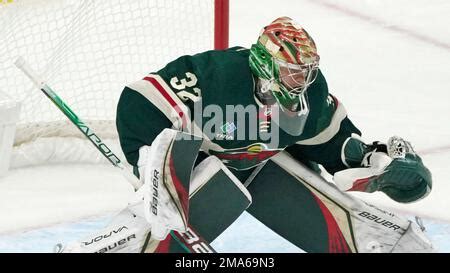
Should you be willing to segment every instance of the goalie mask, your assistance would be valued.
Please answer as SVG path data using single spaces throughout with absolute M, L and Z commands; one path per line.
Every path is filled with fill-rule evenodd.
M 258 79 L 257 97 L 266 104 L 277 104 L 280 108 L 278 121 L 280 128 L 293 135 L 300 135 L 303 131 L 304 124 L 309 113 L 309 107 L 306 93 L 306 89 L 313 83 L 316 78 L 318 73 L 319 57 L 314 41 L 305 30 L 291 19 L 287 17 L 282 17 L 277 19 L 263 29 L 256 44 L 253 44 L 250 50 L 249 64 L 253 73 Z

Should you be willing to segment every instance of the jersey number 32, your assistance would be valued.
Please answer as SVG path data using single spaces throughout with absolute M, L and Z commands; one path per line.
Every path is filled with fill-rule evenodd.
M 173 88 L 181 91 L 177 92 L 177 95 L 181 100 L 185 102 L 189 100 L 193 101 L 194 103 L 200 100 L 201 98 L 201 92 L 200 88 L 196 87 L 198 80 L 195 74 L 194 74 L 190 72 L 185 72 L 186 77 L 180 79 L 176 77 L 171 78 L 170 83 Z

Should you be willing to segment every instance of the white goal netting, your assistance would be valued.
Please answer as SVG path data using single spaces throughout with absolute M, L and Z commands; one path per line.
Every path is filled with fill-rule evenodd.
M 21 102 L 22 108 L 15 139 L 15 147 L 43 138 L 52 137 L 81 136 L 65 117 L 30 81 L 13 63 L 21 55 L 72 109 L 83 120 L 93 128 L 100 137 L 113 138 L 116 133 L 115 124 L 116 105 L 121 92 L 126 84 L 142 78 L 150 72 L 157 70 L 170 60 L 185 54 L 192 54 L 213 48 L 214 24 L 214 0 L 110 0 L 106 1 L 92 0 L 3 0 L 0 5 L 0 91 Z

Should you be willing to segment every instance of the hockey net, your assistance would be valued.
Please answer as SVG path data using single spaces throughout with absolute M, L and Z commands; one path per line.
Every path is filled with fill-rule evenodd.
M 27 78 L 13 63 L 21 55 L 73 110 L 82 119 L 103 139 L 117 139 L 115 119 L 117 101 L 125 85 L 142 78 L 148 73 L 159 69 L 169 61 L 182 55 L 195 53 L 214 48 L 214 36 L 223 35 L 217 33 L 214 20 L 221 11 L 216 9 L 218 0 L 112 0 L 106 1 L 84 0 L 2 0 L 0 6 L 0 72 L 0 90 L 21 103 L 21 116 L 17 127 L 15 141 L 15 150 L 20 152 L 19 158 L 12 158 L 12 167 L 33 164 L 39 164 L 43 161 L 61 161 L 54 156 L 57 152 L 78 161 L 74 156 L 67 156 L 70 152 L 63 151 L 62 146 L 72 147 L 76 150 L 83 150 L 75 145 L 85 138 L 66 118 Z M 88 149 L 94 155 L 98 154 L 93 147 Z M 114 151 L 119 153 L 120 149 L 115 144 Z M 92 158 L 88 154 L 81 157 Z M 31 146 L 34 142 L 40 145 Z

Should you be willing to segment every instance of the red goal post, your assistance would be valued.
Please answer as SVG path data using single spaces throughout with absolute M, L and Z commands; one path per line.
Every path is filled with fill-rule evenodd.
M 215 42 L 214 47 L 219 50 L 228 48 L 229 44 L 229 0 L 215 0 Z

